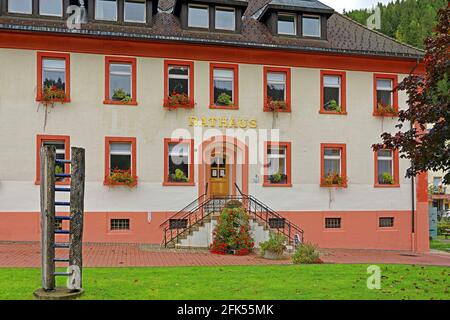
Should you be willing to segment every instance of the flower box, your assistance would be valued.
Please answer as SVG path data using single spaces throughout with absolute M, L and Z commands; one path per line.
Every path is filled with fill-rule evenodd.
M 267 110 L 273 112 L 284 112 L 288 111 L 289 107 L 287 103 L 287 102 L 280 100 L 272 100 L 268 98 L 267 104 L 266 107 Z
M 184 109 L 193 109 L 195 105 L 195 104 L 192 99 L 190 99 L 188 95 L 184 94 L 180 94 L 174 93 L 170 95 L 169 95 L 164 102 L 163 106 L 169 110 L 169 111 L 181 108 Z
M 66 94 L 65 90 L 57 87 L 53 85 L 54 86 L 44 86 L 42 89 L 42 93 L 40 98 L 39 101 L 46 105 L 52 105 L 55 103 L 60 103 L 62 104 L 68 101 L 68 97 Z
M 136 187 L 138 182 L 138 178 L 137 177 L 132 175 L 130 171 L 131 170 L 124 170 L 114 169 L 108 177 L 107 176 L 105 180 L 108 186 L 126 186 L 131 188 Z
M 393 117 L 398 116 L 398 111 L 392 106 L 387 105 L 380 103 L 378 103 L 376 113 L 376 115 L 383 116 L 389 116 Z
M 323 178 L 323 183 L 321 184 L 325 187 L 346 187 L 348 179 L 336 173 L 332 173 Z

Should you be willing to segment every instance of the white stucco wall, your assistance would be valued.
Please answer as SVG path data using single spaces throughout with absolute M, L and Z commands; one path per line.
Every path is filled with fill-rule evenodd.
M 86 147 L 87 173 L 86 211 L 176 211 L 197 197 L 197 187 L 163 187 L 163 139 L 170 137 L 173 130 L 183 128 L 193 131 L 188 125 L 188 116 L 257 118 L 259 129 L 271 129 L 273 124 L 272 113 L 263 113 L 263 65 L 239 65 L 239 110 L 209 110 L 209 62 L 195 61 L 195 100 L 197 104 L 194 110 L 167 111 L 162 106 L 163 96 L 163 71 L 164 59 L 150 58 L 137 58 L 137 106 L 122 106 L 104 105 L 104 55 L 71 53 L 71 102 L 49 110 L 46 127 L 44 131 L 44 109 L 35 102 L 37 62 L 36 51 L 0 49 L 0 161 L 0 212 L 15 211 L 37 211 L 39 207 L 39 187 L 34 185 L 36 161 L 36 134 L 70 135 L 72 146 Z M 249 173 L 250 193 L 278 210 L 409 210 L 411 206 L 411 181 L 403 177 L 409 161 L 400 160 L 400 188 L 374 188 L 374 163 L 371 145 L 380 140 L 381 132 L 394 129 L 395 121 L 389 118 L 373 117 L 373 73 L 347 71 L 347 116 L 319 115 L 320 95 L 320 69 L 292 68 L 292 113 L 279 115 L 277 126 L 280 130 L 280 140 L 292 142 L 292 188 L 262 188 L 261 165 L 251 165 Z M 104 161 L 104 136 L 137 137 L 137 170 L 139 185 L 135 190 L 103 187 Z M 331 190 L 319 187 L 320 171 L 320 143 L 345 143 L 347 147 L 347 173 L 350 187 L 344 190 Z M 406 95 L 399 92 L 400 107 L 405 107 Z

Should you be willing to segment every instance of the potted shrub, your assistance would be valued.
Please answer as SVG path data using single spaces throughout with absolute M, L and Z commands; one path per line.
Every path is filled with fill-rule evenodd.
M 346 185 L 347 183 L 347 179 L 346 177 L 342 177 L 340 174 L 336 173 L 329 173 L 323 180 L 323 184 L 326 186 L 333 186 L 342 187 Z
M 268 179 L 269 179 L 270 183 L 275 184 L 286 184 L 287 182 L 287 175 L 283 174 L 282 174 L 279 172 L 276 173 L 272 175 L 270 175 Z
M 391 185 L 395 184 L 394 183 L 394 179 L 390 173 L 386 172 L 382 174 L 382 184 Z
M 165 101 L 163 106 L 169 110 L 174 110 L 179 108 L 190 109 L 194 108 L 195 103 L 191 100 L 187 94 L 183 93 L 178 93 L 174 92 L 170 95 L 169 95 Z
M 213 232 L 213 242 L 210 246 L 210 252 L 215 254 L 226 255 L 224 254 L 247 255 L 253 250 L 254 244 L 250 231 L 249 216 L 246 210 L 241 205 L 240 207 L 230 208 L 225 207 L 222 211 L 215 228 Z
M 232 106 L 233 104 L 232 97 L 226 93 L 221 93 L 218 97 L 216 103 L 216 105 L 221 106 Z
M 342 108 L 341 106 L 337 104 L 337 101 L 333 99 L 334 100 L 330 100 L 328 104 L 328 111 L 332 111 L 340 113 L 342 113 Z
M 324 262 L 320 259 L 320 257 L 319 252 L 317 251 L 315 246 L 313 244 L 309 243 L 304 243 L 300 245 L 299 245 L 296 250 L 292 257 L 292 260 L 294 264 L 320 264 Z
M 114 101 L 118 101 L 126 103 L 133 101 L 131 95 L 127 93 L 124 89 L 120 88 L 113 90 L 112 100 Z
M 61 89 L 54 85 L 43 86 L 42 91 L 41 102 L 46 105 L 54 105 L 54 103 L 58 102 L 63 104 L 67 99 L 67 97 L 66 93 L 64 89 Z
M 174 174 L 170 174 L 169 177 L 169 181 L 172 182 L 188 182 L 189 180 L 187 176 L 185 174 L 181 169 L 176 169 Z
M 119 185 L 130 187 L 136 187 L 137 185 L 137 177 L 133 176 L 130 171 L 131 170 L 126 170 L 114 169 L 111 173 L 107 178 L 107 184 L 111 186 L 121 186 Z
M 283 254 L 286 249 L 286 239 L 284 235 L 277 233 L 271 233 L 268 241 L 261 243 L 260 242 L 261 255 L 263 258 L 273 260 L 277 260 L 282 258 Z
M 387 105 L 382 103 L 378 103 L 377 108 L 377 114 L 381 116 L 390 116 L 394 117 L 394 116 L 398 115 L 398 113 L 393 106 Z

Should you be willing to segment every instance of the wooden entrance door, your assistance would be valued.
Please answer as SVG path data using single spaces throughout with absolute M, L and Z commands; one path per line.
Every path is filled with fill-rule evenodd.
M 212 197 L 221 197 L 228 196 L 229 192 L 229 165 L 227 162 L 226 156 L 222 154 L 217 155 L 213 155 L 211 161 L 209 173 L 209 177 L 210 195 Z

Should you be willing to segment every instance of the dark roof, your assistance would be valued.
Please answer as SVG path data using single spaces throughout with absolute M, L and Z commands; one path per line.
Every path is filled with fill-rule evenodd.
M 423 56 L 423 51 L 397 41 L 357 23 L 343 15 L 334 12 L 328 20 L 327 40 L 273 36 L 265 25 L 254 18 L 255 13 L 268 4 L 271 0 L 248 0 L 248 5 L 242 21 L 242 30 L 241 34 L 225 33 L 217 33 L 182 29 L 178 18 L 171 13 L 175 0 L 159 0 L 159 11 L 154 17 L 154 24 L 151 28 L 101 23 L 88 23 L 83 25 L 81 30 L 77 31 L 68 30 L 64 22 L 58 21 L 0 16 L 0 29 L 6 29 L 87 35 L 144 40 L 159 40 L 237 46 L 246 47 L 279 49 L 335 53 L 412 58 L 419 58 Z M 312 2 L 318 3 L 318 1 L 274 0 L 279 1 Z
M 258 19 L 263 16 L 265 11 L 272 9 L 273 10 L 282 10 L 297 11 L 299 10 L 309 12 L 326 13 L 330 14 L 334 13 L 334 9 L 325 5 L 317 0 L 271 0 L 259 10 L 258 15 L 254 17 Z

